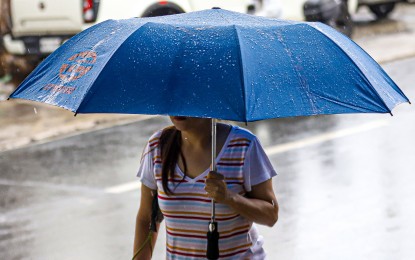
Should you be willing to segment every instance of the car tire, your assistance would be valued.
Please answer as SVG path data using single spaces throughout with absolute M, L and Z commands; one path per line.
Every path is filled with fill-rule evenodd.
M 166 8 L 164 9 L 160 9 L 154 10 L 150 15 L 146 16 L 149 17 L 164 16 L 169 15 L 179 14 L 182 13 L 178 11 L 173 9 Z
M 335 18 L 328 22 L 329 25 L 334 28 L 338 31 L 349 37 L 351 37 L 351 36 L 353 32 L 353 26 L 354 26 L 352 18 L 350 13 L 349 13 L 347 1 L 342 1 L 339 15 Z
M 377 19 L 383 19 L 387 17 L 394 9 L 395 7 L 395 3 L 393 2 L 391 3 L 386 3 L 382 4 L 370 5 L 369 8 L 370 9 L 372 13 L 376 15 Z
M 172 15 L 177 14 L 184 13 L 184 10 L 175 4 L 171 3 L 167 3 L 169 4 L 162 5 L 158 4 L 154 4 L 147 8 L 147 10 L 143 13 L 141 17 L 154 17 L 159 16 Z

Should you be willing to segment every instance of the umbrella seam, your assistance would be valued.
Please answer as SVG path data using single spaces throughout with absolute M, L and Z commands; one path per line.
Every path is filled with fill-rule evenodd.
M 316 96 L 320 98 L 334 103 L 348 108 L 352 108 L 361 112 L 369 113 L 377 113 L 377 111 L 375 110 L 370 110 L 363 107 L 356 106 L 354 105 L 350 105 L 346 103 L 338 101 L 339 100 L 332 99 L 325 96 L 320 95 L 315 93 Z M 390 112 L 388 111 L 384 112 L 386 113 Z
M 247 105 L 246 90 L 247 92 L 245 81 L 243 65 L 242 51 L 241 50 L 240 39 L 237 27 L 235 26 L 237 25 L 233 25 L 233 27 L 236 33 L 238 49 L 239 51 L 239 59 L 238 59 L 240 71 L 241 80 L 242 88 L 243 91 L 242 92 L 244 107 L 245 111 L 244 110 L 245 123 L 249 122 L 248 121 L 248 117 L 247 113 L 248 109 L 247 110 L 248 103 Z
M 240 59 L 238 59 L 240 67 L 240 72 L 243 90 L 242 92 L 244 107 L 244 114 L 245 122 L 247 125 L 248 120 L 247 115 L 248 108 L 247 110 L 246 87 L 244 76 L 243 67 L 242 56 L 242 52 L 240 48 L 241 47 L 239 41 L 240 37 L 239 36 L 238 31 L 235 24 L 230 23 L 230 22 L 218 11 L 222 9 L 216 9 L 220 16 L 230 24 L 231 24 L 235 31 L 236 32 L 239 54 Z
M 83 96 L 82 100 L 75 111 L 75 115 L 78 114 L 78 111 L 82 105 L 84 105 L 88 104 L 93 95 L 89 95 L 88 99 L 83 97 L 87 97 L 88 94 L 90 94 L 90 91 L 93 85 L 97 80 L 101 74 L 101 73 L 106 67 L 109 61 L 112 57 L 119 49 L 120 46 L 124 44 L 126 39 L 127 39 L 134 33 L 138 30 L 142 28 L 142 27 L 150 22 L 147 21 L 147 22 L 143 24 L 138 28 L 136 28 L 122 40 L 120 44 L 108 55 L 108 58 L 104 66 L 103 65 L 99 71 L 98 76 L 92 81 L 90 85 L 85 92 L 84 96 Z
M 277 39 L 279 43 L 283 46 L 286 53 L 292 65 L 293 65 L 292 68 L 296 73 L 298 80 L 299 86 L 303 89 L 305 93 L 304 93 L 303 97 L 306 96 L 306 100 L 304 97 L 303 100 L 304 102 L 308 101 L 314 114 L 318 114 L 319 113 L 319 109 L 317 108 L 316 103 L 314 92 L 312 92 L 308 83 L 296 65 L 302 65 L 298 62 L 298 58 L 296 61 L 296 57 L 293 57 L 293 54 L 291 50 L 284 41 L 282 37 L 281 31 L 276 31 Z M 295 25 L 288 25 L 293 27 L 299 24 L 294 24 Z M 300 24 L 301 26 L 303 23 Z
M 319 24 L 317 23 L 311 23 L 309 24 L 308 24 L 312 29 L 319 32 L 320 33 L 335 45 L 340 51 L 344 53 L 349 60 L 357 67 L 360 72 L 364 75 L 366 75 L 362 70 L 358 64 L 345 52 L 343 48 L 339 48 L 341 47 L 330 37 L 327 34 L 311 25 L 312 24 Z M 375 89 L 373 85 L 366 76 L 364 78 L 364 79 L 368 84 L 372 90 L 374 90 L 375 95 L 376 95 L 387 109 L 388 110 L 391 115 L 392 113 L 393 112 L 389 108 L 386 103 L 383 99 L 379 94 L 377 90 Z M 371 58 L 369 54 L 368 56 Z

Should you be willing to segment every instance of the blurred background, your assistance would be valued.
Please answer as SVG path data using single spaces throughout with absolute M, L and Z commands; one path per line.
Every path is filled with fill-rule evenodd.
M 40 62 L 69 38 L 92 25 L 104 20 L 165 15 L 201 10 L 217 6 L 226 9 L 274 18 L 308 21 L 318 21 L 328 24 L 351 38 L 372 56 L 386 70 L 412 101 L 415 100 L 415 6 L 411 0 L 226 0 L 178 0 L 174 1 L 134 0 L 72 0 L 0 0 L 0 259 L 127 259 L 131 256 L 135 215 L 139 203 L 140 183 L 135 177 L 141 151 L 150 135 L 156 130 L 169 124 L 167 118 L 136 115 L 79 115 L 51 106 L 19 100 L 6 100 L 9 95 Z M 274 180 L 274 186 L 280 205 L 280 220 L 274 228 L 260 227 L 270 259 L 413 259 L 412 249 L 415 244 L 415 178 L 415 154 L 412 148 L 415 144 L 415 114 L 412 107 L 406 104 L 395 109 L 393 117 L 386 115 L 346 115 L 270 120 L 242 125 L 258 135 L 279 175 Z M 164 229 L 161 232 L 154 259 L 164 259 Z

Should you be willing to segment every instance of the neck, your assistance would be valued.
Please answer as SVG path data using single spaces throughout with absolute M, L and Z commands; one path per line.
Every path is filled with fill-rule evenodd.
M 187 130 L 185 131 L 181 131 L 181 133 L 183 145 L 188 146 L 204 148 L 206 149 L 206 148 L 210 147 L 211 143 L 211 126 L 210 124 L 196 129 Z

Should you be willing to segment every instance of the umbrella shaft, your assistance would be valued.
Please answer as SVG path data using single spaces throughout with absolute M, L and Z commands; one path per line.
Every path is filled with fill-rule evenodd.
M 216 119 L 212 118 L 211 125 L 211 143 L 212 147 L 211 160 L 211 171 L 216 171 L 216 167 L 215 163 L 216 155 Z M 215 202 L 212 198 L 212 202 L 211 221 L 214 222 L 215 220 Z

